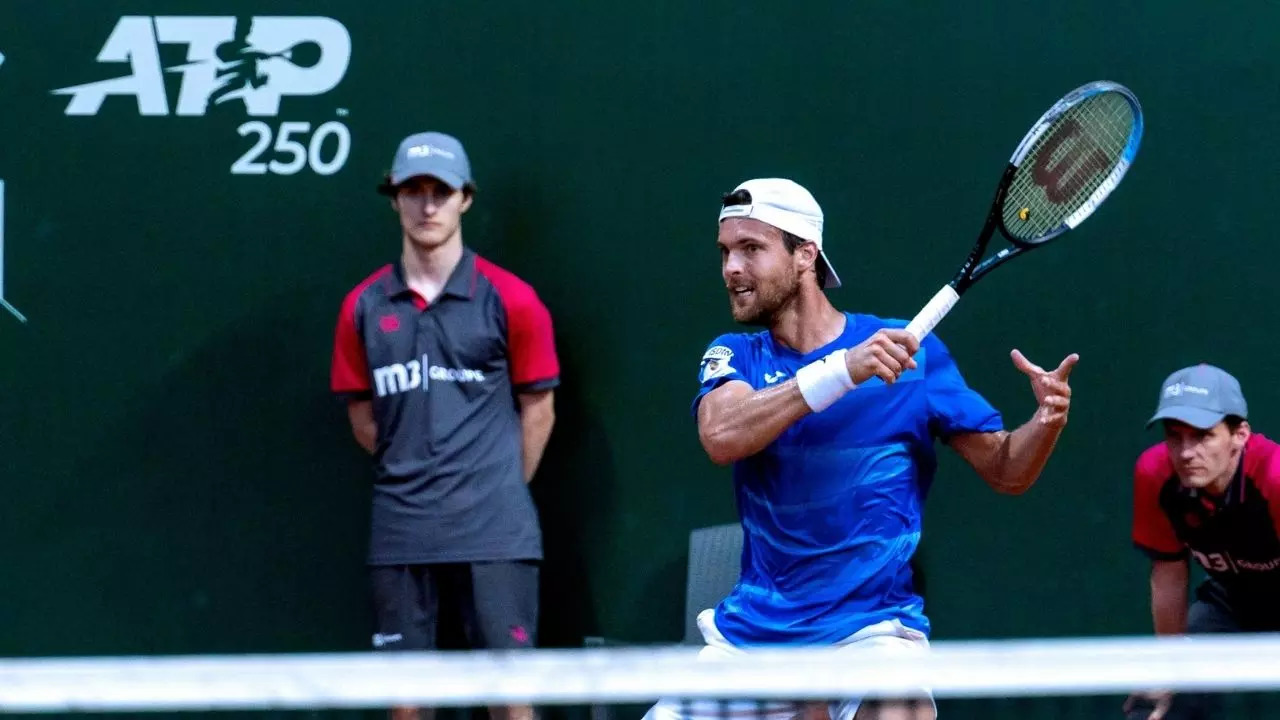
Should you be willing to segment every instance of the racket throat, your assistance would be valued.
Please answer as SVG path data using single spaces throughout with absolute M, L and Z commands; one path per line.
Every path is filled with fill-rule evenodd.
M 999 205 L 997 204 L 990 211 L 979 237 L 979 241 L 975 244 L 948 284 L 959 294 L 963 294 L 977 279 L 975 271 L 979 264 L 991 238 L 999 222 Z M 997 202 L 1003 194 L 1003 188 L 997 195 Z
M 979 269 L 979 264 L 992 236 L 998 228 L 1007 236 L 1004 231 L 1002 216 L 1007 192 L 1013 177 L 1018 167 L 1010 163 L 1005 169 L 998 184 L 987 216 L 977 241 L 949 284 L 959 294 L 963 294 L 984 272 L 992 267 L 990 263 L 981 265 L 981 273 Z M 1008 254 L 1007 249 L 997 256 Z

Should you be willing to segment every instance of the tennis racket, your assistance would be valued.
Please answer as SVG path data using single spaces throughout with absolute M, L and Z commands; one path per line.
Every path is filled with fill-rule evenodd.
M 949 283 L 944 285 L 905 328 L 919 340 L 927 336 L 956 304 L 960 296 L 982 277 L 1013 258 L 1042 245 L 1083 223 L 1118 186 L 1137 154 L 1143 133 L 1143 115 L 1137 98 L 1129 89 L 1112 82 L 1100 81 L 1084 85 L 1066 95 L 1041 116 L 1019 144 L 1002 175 L 984 225 L 970 253 Z M 981 260 L 996 229 L 1012 244 L 985 260 Z

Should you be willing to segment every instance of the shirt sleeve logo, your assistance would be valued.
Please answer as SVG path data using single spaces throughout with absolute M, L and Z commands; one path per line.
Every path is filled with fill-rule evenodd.
M 730 363 L 733 356 L 732 350 L 727 347 L 718 345 L 708 349 L 701 360 L 701 372 L 700 381 L 704 383 L 710 380 L 730 375 L 737 372 Z

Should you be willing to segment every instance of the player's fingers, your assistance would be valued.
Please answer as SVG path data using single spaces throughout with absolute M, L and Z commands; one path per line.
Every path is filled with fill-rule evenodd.
M 888 385 L 893 384 L 897 379 L 899 374 L 893 370 L 884 362 L 877 358 L 873 358 L 870 368 L 870 376 L 878 377 Z
M 1029 360 L 1017 349 L 1011 350 L 1011 357 L 1016 368 L 1020 371 L 1030 376 L 1044 374 L 1045 370 Z
M 1049 411 L 1040 413 L 1039 422 L 1042 426 L 1052 429 L 1059 429 L 1065 427 L 1067 420 L 1067 413 L 1056 411 Z
M 904 329 L 894 328 L 885 328 L 878 332 L 884 337 L 905 349 L 909 355 L 913 355 L 919 350 L 920 342 L 915 336 Z
M 878 359 L 885 362 L 891 361 L 899 365 L 898 357 L 904 357 L 905 353 L 903 349 L 890 342 L 881 339 L 870 348 L 871 354 Z
M 1047 399 L 1039 405 L 1042 414 L 1046 416 L 1065 416 L 1070 408 L 1069 404 L 1061 402 L 1060 399 L 1055 398 L 1051 399 Z
M 1079 361 L 1079 355 L 1075 352 L 1066 357 L 1054 371 L 1052 374 L 1060 379 L 1065 381 L 1069 376 L 1072 370 Z
M 883 367 L 894 373 L 895 377 L 902 372 L 902 365 L 894 355 L 891 349 L 882 345 L 878 345 L 872 348 L 872 352 L 875 357 Z M 901 348 L 897 348 L 899 354 L 903 353 Z
M 906 348 L 899 345 L 891 345 L 883 349 L 891 355 L 904 370 L 915 368 L 915 359 L 911 355 Z
M 1042 402 L 1042 406 L 1064 411 L 1068 410 L 1070 406 L 1070 400 L 1064 397 L 1055 395 L 1051 395 L 1046 397 Z
M 888 340 L 879 345 L 903 367 L 914 367 L 915 365 L 907 348 Z
M 1065 397 L 1071 397 L 1072 393 L 1071 387 L 1065 382 L 1056 379 L 1050 374 L 1046 374 L 1040 378 L 1040 383 L 1048 392 Z
M 912 368 L 916 366 L 908 350 L 902 346 L 894 342 L 882 333 L 872 337 L 870 348 L 873 352 L 883 353 L 879 357 L 892 357 L 904 368 Z

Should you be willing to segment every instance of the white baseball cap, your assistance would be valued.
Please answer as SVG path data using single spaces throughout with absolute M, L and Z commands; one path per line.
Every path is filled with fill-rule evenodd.
M 810 192 L 800 185 L 788 179 L 778 178 L 760 178 L 746 181 L 737 186 L 733 192 L 745 191 L 748 196 L 747 203 L 722 206 L 719 216 L 720 221 L 733 217 L 745 217 L 759 220 L 802 239 L 816 244 L 827 271 L 825 289 L 841 287 L 841 281 L 823 249 L 822 233 L 824 220 L 821 208 Z

